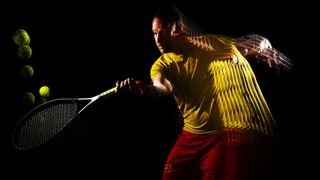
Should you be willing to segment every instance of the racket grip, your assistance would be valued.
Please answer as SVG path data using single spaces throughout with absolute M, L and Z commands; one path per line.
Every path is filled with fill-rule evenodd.
M 117 91 L 117 87 L 114 87 L 112 88 L 108 90 L 107 90 L 99 95 L 99 97 L 106 96 L 108 96 L 116 93 Z M 134 80 L 136 85 L 141 85 L 142 83 L 142 81 L 140 80 Z
M 100 97 L 103 96 L 115 94 L 117 92 L 117 88 L 115 87 L 112 88 L 100 94 Z

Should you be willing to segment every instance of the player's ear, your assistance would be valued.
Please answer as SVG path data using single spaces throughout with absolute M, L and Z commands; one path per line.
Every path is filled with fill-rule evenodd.
M 172 24 L 171 27 L 171 36 L 177 36 L 181 35 L 181 26 L 177 23 L 176 22 Z

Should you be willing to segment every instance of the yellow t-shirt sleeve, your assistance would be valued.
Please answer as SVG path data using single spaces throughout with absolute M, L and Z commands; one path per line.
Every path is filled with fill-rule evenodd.
M 175 53 L 165 53 L 167 54 L 162 54 L 155 62 L 152 66 L 150 72 L 150 76 L 153 81 L 155 77 L 160 74 L 165 77 L 171 76 L 168 74 L 173 74 L 177 73 L 178 68 L 176 64 L 177 62 L 182 60 L 182 56 L 174 54 Z

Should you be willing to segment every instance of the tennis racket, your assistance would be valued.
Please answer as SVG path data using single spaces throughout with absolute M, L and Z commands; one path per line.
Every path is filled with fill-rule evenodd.
M 71 121 L 91 104 L 98 100 L 100 97 L 104 97 L 109 96 L 116 93 L 117 89 L 115 87 L 108 90 L 93 97 L 87 98 L 60 98 L 51 100 L 36 107 L 31 110 L 19 120 L 16 126 L 13 131 L 12 138 L 12 142 L 14 147 L 20 150 L 27 150 L 35 148 L 45 143 L 51 139 L 55 136 Z

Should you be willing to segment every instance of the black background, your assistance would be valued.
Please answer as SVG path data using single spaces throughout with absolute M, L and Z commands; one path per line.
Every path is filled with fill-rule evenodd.
M 70 175 L 80 177 L 85 173 L 93 176 L 112 177 L 138 179 L 160 179 L 164 160 L 181 126 L 174 120 L 179 119 L 171 99 L 159 100 L 116 96 L 97 103 L 87 110 L 51 142 L 37 149 L 26 152 L 17 151 L 11 145 L 10 135 L 17 121 L 31 108 L 21 107 L 21 96 L 23 92 L 30 91 L 36 94 L 40 86 L 47 85 L 52 89 L 50 99 L 65 97 L 90 97 L 114 86 L 116 81 L 128 77 L 140 79 L 145 83 L 150 83 L 149 70 L 153 62 L 160 54 L 155 47 L 151 29 L 152 18 L 161 1 L 144 2 L 124 1 L 115 2 L 107 1 L 70 2 L 56 1 L 14 1 L 1 4 L 1 18 L 0 47 L 2 67 L 1 71 L 3 98 L 2 109 L 3 133 L 5 148 L 1 169 L 11 177 L 24 176 L 36 177 L 43 172 L 59 175 L 66 172 Z M 278 166 L 279 179 L 291 177 L 307 177 L 314 173 L 314 169 L 309 166 L 312 161 L 316 159 L 316 117 L 318 97 L 316 97 L 318 53 L 315 49 L 317 35 L 315 12 L 312 4 L 297 2 L 283 3 L 276 1 L 213 1 L 195 0 L 179 1 L 172 1 L 191 19 L 199 26 L 210 33 L 238 36 L 255 33 L 267 37 L 275 48 L 287 55 L 294 63 L 291 71 L 278 73 L 254 62 L 252 64 L 267 100 L 280 126 L 281 134 L 281 153 Z M 31 59 L 24 61 L 17 58 L 16 53 L 17 48 L 11 38 L 12 33 L 19 28 L 26 29 L 31 39 L 30 47 L 34 50 Z M 33 66 L 36 74 L 30 79 L 22 79 L 19 75 L 20 66 L 27 63 Z

